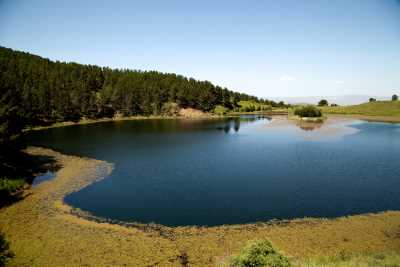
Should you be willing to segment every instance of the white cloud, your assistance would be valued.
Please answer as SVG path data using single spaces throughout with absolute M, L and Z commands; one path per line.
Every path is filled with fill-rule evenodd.
M 286 74 L 283 74 L 280 78 L 281 81 L 292 81 L 297 79 L 293 77 Z
M 344 81 L 338 80 L 334 82 L 337 84 L 344 84 Z

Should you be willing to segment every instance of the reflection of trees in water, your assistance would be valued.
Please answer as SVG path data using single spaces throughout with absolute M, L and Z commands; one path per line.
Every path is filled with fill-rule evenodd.
M 297 126 L 303 130 L 308 131 L 313 131 L 313 130 L 321 128 L 323 124 L 322 122 L 309 122 L 299 121 L 297 124 Z
M 272 120 L 270 119 L 272 118 L 261 115 L 244 115 L 242 116 L 230 119 L 224 122 L 222 126 L 216 127 L 221 130 L 222 130 L 226 133 L 229 133 L 231 130 L 235 132 L 238 132 L 241 126 L 241 123 L 249 123 L 254 122 L 260 120 L 265 120 L 263 119 Z
M 240 115 L 240 117 L 239 117 L 242 122 L 253 122 L 259 120 L 268 119 L 266 120 L 271 120 L 271 117 L 270 117 L 263 115 Z
M 234 131 L 237 132 L 239 131 L 240 127 L 240 119 L 238 118 L 239 119 L 235 119 L 234 122 Z
M 230 119 L 224 122 L 223 123 L 223 124 L 217 127 L 217 129 L 222 130 L 226 133 L 228 133 L 232 130 L 236 132 L 238 132 L 240 128 L 240 119 L 238 118 L 234 118 L 236 119 Z

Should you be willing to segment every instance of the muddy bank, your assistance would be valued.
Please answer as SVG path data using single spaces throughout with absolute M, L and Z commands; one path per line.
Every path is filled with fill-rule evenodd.
M 106 177 L 112 170 L 112 164 L 94 159 L 64 155 L 48 149 L 30 147 L 27 151 L 32 154 L 52 157 L 63 166 L 52 180 L 41 183 L 23 200 L 0 210 L 0 230 L 4 232 L 16 256 L 11 262 L 11 266 L 192 266 L 213 266 L 240 250 L 248 240 L 263 238 L 269 239 L 277 248 L 296 261 L 322 256 L 338 255 L 344 252 L 362 252 L 400 251 L 400 212 L 392 211 L 376 214 L 353 216 L 334 219 L 300 219 L 296 220 L 212 227 L 178 227 L 174 228 L 162 226 L 139 228 L 89 220 L 84 217 L 75 216 L 77 212 L 63 202 L 64 196 Z

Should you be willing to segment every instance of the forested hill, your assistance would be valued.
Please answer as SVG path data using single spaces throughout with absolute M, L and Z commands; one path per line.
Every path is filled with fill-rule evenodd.
M 74 63 L 56 62 L 31 54 L 0 47 L 0 75 L 1 107 L 7 106 L 15 112 L 15 116 L 23 116 L 26 123 L 33 125 L 58 121 L 77 120 L 83 117 L 94 118 L 113 116 L 117 112 L 124 115 L 145 115 L 160 114 L 164 104 L 173 102 L 182 107 L 189 107 L 209 112 L 219 104 L 231 110 L 237 106 L 238 101 L 247 100 L 275 105 L 274 102 L 235 92 L 214 85 L 207 81 L 200 81 L 174 74 L 170 74 L 153 71 L 142 71 L 123 69 L 113 69 L 91 65 L 85 65 Z

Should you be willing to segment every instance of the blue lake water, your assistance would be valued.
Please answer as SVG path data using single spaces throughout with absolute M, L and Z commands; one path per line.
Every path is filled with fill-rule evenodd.
M 27 137 L 29 143 L 53 148 L 67 154 L 87 156 L 114 163 L 115 167 L 110 176 L 66 197 L 66 203 L 97 215 L 120 220 L 146 223 L 151 222 L 172 226 L 185 225 L 213 225 L 247 223 L 274 219 L 283 219 L 303 217 L 330 217 L 400 209 L 400 124 L 378 123 L 343 120 L 330 122 L 319 128 L 299 127 L 281 118 L 279 123 L 267 118 L 248 116 L 238 119 L 202 120 L 143 120 L 103 123 L 57 128 L 32 132 Z
M 55 177 L 56 173 L 51 171 L 46 171 L 48 172 L 39 175 L 35 177 L 35 178 L 32 183 L 32 186 L 35 187 L 42 183 L 43 182 L 52 180 Z

